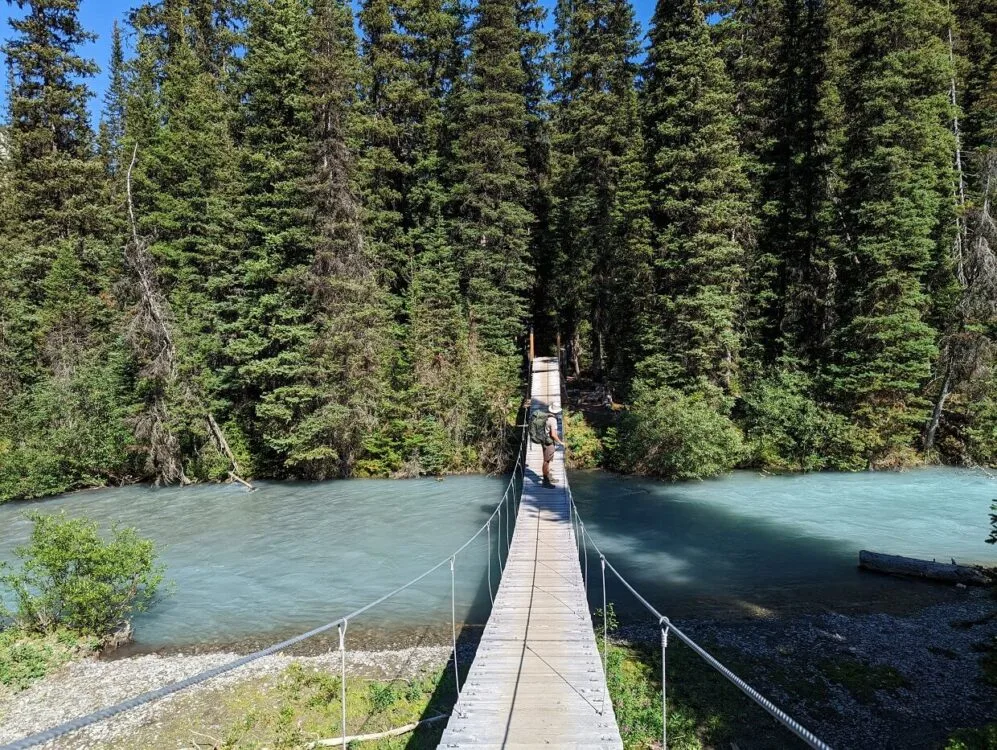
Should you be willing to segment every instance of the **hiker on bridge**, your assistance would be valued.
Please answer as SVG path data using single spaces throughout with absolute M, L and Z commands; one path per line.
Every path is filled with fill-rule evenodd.
M 555 453 L 555 445 L 565 446 L 558 433 L 557 415 L 561 412 L 560 404 L 555 401 L 550 404 L 546 410 L 538 409 L 531 418 L 530 431 L 531 439 L 543 447 L 543 486 L 548 487 L 555 487 L 550 475 L 550 466 Z

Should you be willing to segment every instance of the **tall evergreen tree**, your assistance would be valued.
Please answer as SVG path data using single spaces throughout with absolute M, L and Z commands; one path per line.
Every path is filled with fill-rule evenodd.
M 633 227 L 620 227 L 619 223 L 645 219 L 620 205 L 634 200 L 640 176 L 623 172 L 635 169 L 636 163 L 625 164 L 639 125 L 633 108 L 638 30 L 630 4 L 624 0 L 593 0 L 579 3 L 558 3 L 554 36 L 555 57 L 552 126 L 554 142 L 554 249 L 559 264 L 553 269 L 561 325 L 572 352 L 575 369 L 579 369 L 581 350 L 591 348 L 593 369 L 600 378 L 612 369 L 613 303 L 624 304 L 625 298 L 615 298 L 613 280 L 622 256 L 633 249 L 625 248 L 624 236 L 633 237 Z
M 650 331 L 652 360 L 644 363 L 642 377 L 652 382 L 675 387 L 730 392 L 735 390 L 741 345 L 740 318 L 743 291 L 744 249 L 748 210 L 744 169 L 735 134 L 734 91 L 722 61 L 712 42 L 703 11 L 697 0 L 660 0 L 652 20 L 650 46 L 644 72 L 645 86 L 643 108 L 655 247 L 655 327 Z
M 25 14 L 10 21 L 15 34 L 4 48 L 11 74 L 10 123 L 5 132 L 5 157 L 10 193 L 6 196 L 0 245 L 0 317 L 5 321 L 0 339 L 0 361 L 9 366 L 0 395 L 0 445 L 0 495 L 29 495 L 65 489 L 106 479 L 125 464 L 119 388 L 121 375 L 112 351 L 113 284 L 118 267 L 103 237 L 108 216 L 102 166 L 95 153 L 86 105 L 91 94 L 85 80 L 96 72 L 95 64 L 79 55 L 78 47 L 94 37 L 79 24 L 77 1 L 36 0 L 17 3 Z
M 949 21 L 945 6 L 936 0 L 920 0 L 896 5 L 879 3 L 851 5 L 843 42 L 848 58 L 842 93 L 848 117 L 844 155 L 846 236 L 837 270 L 841 286 L 838 301 L 839 325 L 836 338 L 836 386 L 841 398 L 867 432 L 872 461 L 902 460 L 929 416 L 923 390 L 937 351 L 928 280 L 940 298 L 948 294 L 950 230 L 954 223 L 951 167 L 954 152 L 949 95 L 951 72 L 944 36 Z
M 841 115 L 837 106 L 835 41 L 832 37 L 832 16 L 838 5 L 814 0 L 765 0 L 735 3 L 728 16 L 714 28 L 737 93 L 738 134 L 749 180 L 754 225 L 748 265 L 747 358 L 755 369 L 793 363 L 816 371 L 825 359 L 832 314 L 833 258 L 836 189 L 835 176 Z
M 134 145 L 138 157 L 133 177 L 134 208 L 139 236 L 153 239 L 147 251 L 173 322 L 172 347 L 176 355 L 166 378 L 158 371 L 139 389 L 144 405 L 136 422 L 136 433 L 151 459 L 150 467 L 165 481 L 183 480 L 187 475 L 205 477 L 224 476 L 229 469 L 239 469 L 221 432 L 232 408 L 225 387 L 224 337 L 227 326 L 238 312 L 228 297 L 235 285 L 238 251 L 243 244 L 237 215 L 242 186 L 233 136 L 234 98 L 227 95 L 227 71 L 218 72 L 196 3 L 168 0 L 161 5 L 141 7 L 132 17 L 140 38 L 135 80 L 126 113 L 126 141 Z M 169 434 L 176 447 L 171 462 L 156 464 L 156 436 Z M 139 365 L 148 368 L 139 351 Z
M 526 265 L 532 216 L 527 206 L 529 195 L 525 148 L 528 115 L 524 90 L 526 78 L 521 61 L 521 41 L 515 5 L 508 0 L 483 0 L 477 5 L 475 22 L 471 30 L 470 79 L 457 104 L 457 137 L 453 149 L 452 187 L 450 194 L 454 247 L 461 259 L 461 286 L 465 290 L 471 334 L 485 350 L 498 354 L 516 356 L 516 339 L 523 330 L 528 273 Z

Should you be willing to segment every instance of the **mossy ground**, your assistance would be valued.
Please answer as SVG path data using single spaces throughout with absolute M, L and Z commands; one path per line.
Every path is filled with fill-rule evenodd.
M 839 659 L 823 661 L 818 667 L 827 679 L 844 687 L 861 703 L 874 703 L 877 691 L 883 690 L 888 691 L 908 686 L 908 680 L 895 669 L 886 665 L 873 665 L 853 659 Z

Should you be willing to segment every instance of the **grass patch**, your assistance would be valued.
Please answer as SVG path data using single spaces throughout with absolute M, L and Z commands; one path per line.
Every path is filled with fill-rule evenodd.
M 973 645 L 974 650 L 982 654 L 981 655 L 979 662 L 982 673 L 982 680 L 986 683 L 992 686 L 997 686 L 997 635 L 987 642 L 981 642 Z
M 668 648 L 668 746 L 678 750 L 699 750 L 712 747 L 730 747 L 732 743 L 758 750 L 774 750 L 800 746 L 792 735 L 687 647 L 671 639 Z M 661 682 L 661 650 L 656 644 L 611 642 L 608 660 L 608 686 L 625 747 L 629 750 L 660 748 L 662 723 Z M 762 665 L 753 665 L 735 652 L 722 650 L 711 646 L 709 650 L 736 673 L 753 681 Z M 797 678 L 795 687 L 803 691 L 821 690 L 821 686 Z M 795 694 L 794 685 L 788 685 L 788 689 Z
M 971 729 L 965 729 L 959 730 L 952 735 L 943 750 L 997 750 L 997 723 L 992 723 L 983 727 Z
M 307 667 L 295 662 L 275 678 L 244 683 L 215 693 L 209 698 L 199 697 L 196 718 L 183 710 L 159 727 L 155 736 L 142 739 L 161 747 L 188 747 L 191 741 L 210 739 L 216 747 L 228 750 L 286 750 L 303 747 L 314 740 L 341 737 L 341 681 L 337 674 Z M 454 702 L 452 667 L 411 680 L 371 680 L 347 677 L 347 732 L 351 735 L 376 733 L 409 724 L 434 715 L 450 713 Z M 442 721 L 405 735 L 364 743 L 363 748 L 388 750 L 436 748 L 446 723 Z
M 908 680 L 894 668 L 886 665 L 870 665 L 860 661 L 851 659 L 837 659 L 822 662 L 818 667 L 828 679 L 845 687 L 859 702 L 868 704 L 874 702 L 878 690 L 895 690 L 909 685 Z
M 97 639 L 82 637 L 67 630 L 61 630 L 45 635 L 28 633 L 15 627 L 0 631 L 0 688 L 16 693 L 21 691 L 69 661 L 94 652 L 98 646 Z

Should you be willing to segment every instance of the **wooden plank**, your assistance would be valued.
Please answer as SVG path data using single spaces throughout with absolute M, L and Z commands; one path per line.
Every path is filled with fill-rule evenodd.
M 572 748 L 622 750 L 622 741 L 607 690 L 600 655 L 595 640 L 564 483 L 563 453 L 556 453 L 551 473 L 560 486 L 549 490 L 536 482 L 542 471 L 542 448 L 529 446 L 527 481 L 519 504 L 514 535 L 492 611 L 457 705 L 441 739 L 439 748 Z M 535 405 L 561 399 L 556 359 L 539 357 L 533 361 L 532 390 Z

